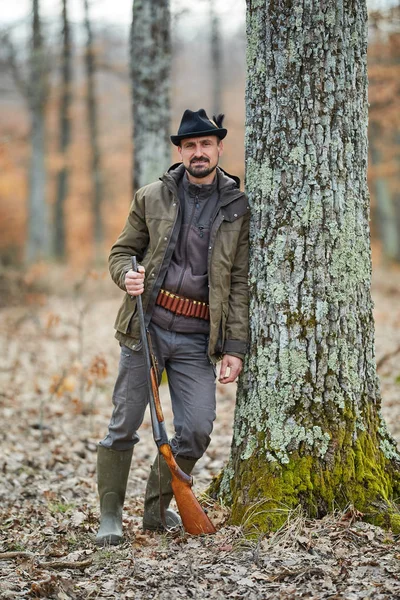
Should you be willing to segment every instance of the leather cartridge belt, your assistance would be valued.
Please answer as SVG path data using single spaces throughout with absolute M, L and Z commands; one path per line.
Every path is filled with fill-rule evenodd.
M 209 321 L 209 305 L 203 302 L 194 300 L 177 295 L 161 288 L 156 300 L 156 304 L 175 314 L 187 317 L 193 317 L 203 319 Z

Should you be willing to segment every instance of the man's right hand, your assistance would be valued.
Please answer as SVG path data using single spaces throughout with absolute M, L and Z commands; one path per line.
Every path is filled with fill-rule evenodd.
M 130 270 L 126 273 L 125 280 L 125 284 L 127 292 L 130 296 L 138 296 L 142 294 L 144 290 L 144 284 L 145 270 L 143 266 L 139 266 L 138 269 L 139 272 L 137 272 Z

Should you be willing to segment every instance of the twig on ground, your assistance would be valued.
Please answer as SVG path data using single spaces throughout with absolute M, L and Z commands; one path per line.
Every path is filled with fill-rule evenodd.
M 90 558 L 85 560 L 79 561 L 66 561 L 60 560 L 39 562 L 38 566 L 42 568 L 52 568 L 56 569 L 61 568 L 69 569 L 73 568 L 80 569 L 85 568 L 91 565 L 94 559 Z M 17 558 L 21 557 L 30 558 L 40 556 L 28 551 L 10 551 L 8 552 L 0 552 L 0 560 L 8 560 Z
M 87 559 L 82 561 L 54 561 L 42 562 L 37 565 L 43 568 L 65 569 L 69 569 L 73 568 L 78 569 L 82 569 L 87 567 L 91 565 L 94 559 Z
M 0 555 L 0 560 L 7 560 L 20 557 L 31 557 L 35 555 L 31 552 L 27 551 L 11 551 L 7 552 L 1 552 Z

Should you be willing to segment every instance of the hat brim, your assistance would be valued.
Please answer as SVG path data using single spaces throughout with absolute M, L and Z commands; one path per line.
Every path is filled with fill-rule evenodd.
M 180 135 L 170 136 L 171 141 L 175 146 L 179 146 L 181 140 L 194 137 L 202 137 L 211 135 L 216 136 L 221 140 L 225 138 L 227 134 L 227 129 L 221 128 L 219 129 L 215 129 L 207 130 L 199 132 L 191 132 Z

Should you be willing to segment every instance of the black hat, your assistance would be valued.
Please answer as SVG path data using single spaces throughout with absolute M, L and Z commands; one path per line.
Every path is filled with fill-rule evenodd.
M 197 137 L 211 135 L 216 135 L 221 141 L 227 134 L 227 130 L 221 127 L 224 118 L 223 114 L 213 117 L 213 120 L 209 119 L 204 109 L 200 109 L 194 112 L 188 109 L 184 113 L 179 127 L 178 134 L 174 136 L 171 136 L 171 140 L 174 145 L 179 146 L 182 139 L 193 137 Z

